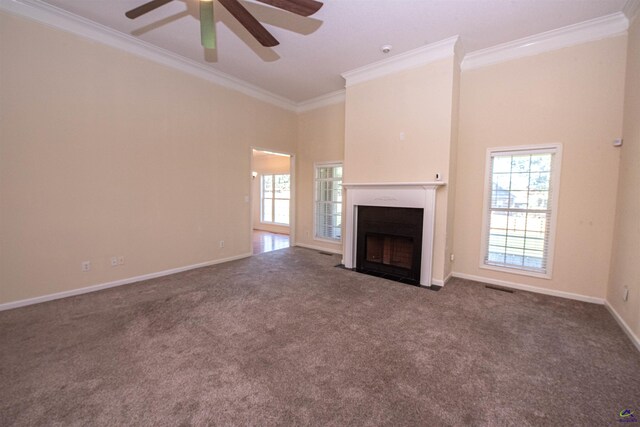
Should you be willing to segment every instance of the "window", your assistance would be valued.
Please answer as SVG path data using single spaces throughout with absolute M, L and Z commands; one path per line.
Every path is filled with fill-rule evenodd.
M 331 164 L 318 164 L 315 168 L 315 237 L 319 239 L 325 239 L 338 242 L 341 241 L 342 197 L 342 164 L 338 163 Z
M 264 223 L 270 223 L 282 225 L 289 225 L 290 203 L 290 174 L 274 174 L 272 175 L 263 175 L 261 179 L 261 221 Z
M 550 278 L 553 247 L 552 243 L 558 192 L 561 145 L 535 148 L 488 150 L 487 177 L 485 192 L 485 224 L 483 232 L 483 258 L 481 267 L 509 271 L 521 274 Z

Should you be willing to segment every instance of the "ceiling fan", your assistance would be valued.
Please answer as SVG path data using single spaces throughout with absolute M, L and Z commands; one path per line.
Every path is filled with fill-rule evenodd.
M 279 44 L 278 40 L 237 0 L 216 0 L 221 4 L 240 22 L 259 43 L 266 47 L 272 47 Z M 216 49 L 216 36 L 214 22 L 214 11 L 213 0 L 198 0 L 200 8 L 201 43 L 204 48 Z M 309 16 L 317 12 L 324 4 L 315 0 L 258 0 L 258 1 L 280 9 L 288 11 L 301 16 Z M 174 0 L 152 0 L 125 13 L 126 18 L 134 19 L 166 4 Z

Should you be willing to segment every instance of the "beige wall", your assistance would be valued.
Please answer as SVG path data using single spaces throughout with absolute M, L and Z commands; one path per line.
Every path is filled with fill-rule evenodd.
M 297 183 L 296 193 L 297 201 L 296 243 L 337 252 L 343 251 L 341 244 L 314 239 L 314 163 L 343 161 L 344 155 L 344 132 L 345 120 L 344 103 L 337 104 L 323 107 L 299 114 L 296 179 Z
M 290 234 L 290 227 L 270 224 L 261 223 L 260 218 L 260 190 L 261 176 L 265 174 L 289 174 L 291 158 L 277 155 L 254 155 L 252 163 L 252 171 L 258 172 L 258 176 L 252 180 L 252 219 L 253 229 L 285 234 Z
M 449 167 L 446 191 L 447 201 L 446 208 L 447 210 L 445 246 L 444 255 L 444 264 L 443 279 L 446 281 L 452 273 L 453 265 L 450 257 L 454 252 L 454 236 L 455 232 L 454 228 L 455 214 L 455 198 L 457 183 L 457 159 L 459 132 L 459 115 L 460 93 L 460 81 L 461 75 L 459 66 L 457 61 L 454 61 L 451 113 L 451 133 L 449 149 Z
M 612 141 L 621 135 L 626 38 L 622 36 L 580 45 L 462 73 L 454 246 L 456 258 L 453 269 L 458 273 L 534 286 L 604 299 L 608 279 L 616 196 L 616 180 L 620 151 L 612 146 Z M 561 142 L 563 151 L 553 278 L 549 280 L 479 269 L 486 149 L 491 147 L 524 145 Z
M 292 153 L 295 148 L 297 115 L 152 62 L 12 15 L 0 13 L 1 84 L 0 113 L 0 303 L 8 302 L 250 253 L 250 209 L 244 198 L 250 194 L 250 146 L 263 146 Z M 124 255 L 125 265 L 111 268 L 110 256 Z M 85 259 L 92 262 L 91 272 L 81 272 L 80 265 Z M 218 240 L 225 240 L 225 248 L 219 248 Z
M 445 59 L 416 68 L 361 83 L 347 88 L 346 95 L 345 170 L 345 183 L 433 181 L 437 172 L 443 173 L 446 181 L 449 161 L 449 143 L 451 135 L 453 68 L 453 59 Z M 405 133 L 405 141 L 400 140 L 400 132 Z
M 639 236 L 640 136 L 639 20 L 631 26 L 628 47 L 621 36 L 465 72 L 459 81 L 453 58 L 348 88 L 347 101 L 297 115 L 155 63 L 23 19 L 0 13 L 0 118 L 0 304 L 249 253 L 251 212 L 245 197 L 251 193 L 251 146 L 296 153 L 296 241 L 306 245 L 340 252 L 342 245 L 313 240 L 313 164 L 345 159 L 345 182 L 433 181 L 436 171 L 442 174 L 448 187 L 439 189 L 434 278 L 443 279 L 452 271 L 482 278 L 501 280 L 607 299 L 638 335 L 640 331 Z M 552 281 L 479 269 L 483 178 L 486 148 L 552 142 L 564 145 L 554 272 Z M 125 256 L 124 266 L 110 267 L 111 256 Z M 613 148 L 610 141 L 623 135 L 626 141 L 622 149 Z M 80 262 L 91 260 L 92 271 L 80 272 Z M 629 302 L 621 302 L 623 286 L 630 288 Z M 452 250 L 457 257 L 452 266 L 447 257 Z
M 348 87 L 346 93 L 345 183 L 420 182 L 434 181 L 436 172 L 442 174 L 443 181 L 448 183 L 449 178 L 454 102 L 455 59 L 451 57 L 413 69 L 386 76 Z M 436 230 L 434 242 L 433 279 L 442 281 L 445 277 L 445 260 L 447 221 L 447 202 L 449 190 L 447 186 L 437 190 L 436 213 Z M 405 140 L 400 139 L 400 132 L 404 133 Z
M 613 236 L 613 249 L 611 261 L 611 271 L 607 296 L 607 300 L 635 333 L 636 337 L 640 337 L 640 19 L 636 17 L 630 27 L 628 37 L 623 136 L 624 140 L 623 147 L 619 148 L 620 159 L 615 230 Z M 622 296 L 625 285 L 629 290 L 628 300 L 624 302 Z

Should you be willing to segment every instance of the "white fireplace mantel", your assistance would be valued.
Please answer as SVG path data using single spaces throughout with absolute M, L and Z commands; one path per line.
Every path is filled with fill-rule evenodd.
M 418 208 L 423 209 L 423 242 L 421 264 L 420 284 L 424 286 L 431 286 L 432 280 L 433 247 L 434 243 L 436 190 L 446 183 L 439 181 L 433 182 L 407 182 L 385 183 L 345 183 L 341 186 L 346 189 L 346 222 L 344 256 L 344 264 L 346 268 L 355 268 L 357 246 L 356 242 L 357 230 L 357 207 L 361 205 L 372 206 Z

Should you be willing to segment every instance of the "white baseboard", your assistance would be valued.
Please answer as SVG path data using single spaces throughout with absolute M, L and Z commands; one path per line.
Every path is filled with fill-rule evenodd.
M 451 274 L 455 277 L 486 283 L 509 288 L 559 297 L 586 302 L 598 304 L 605 304 L 605 300 L 602 298 L 593 297 L 589 296 L 544 288 L 512 282 L 494 279 L 457 272 Z
M 640 351 L 640 341 L 639 337 L 635 334 L 629 326 L 622 318 L 608 301 L 605 300 L 605 306 L 626 334 L 630 339 L 637 349 Z
M 246 253 L 237 256 L 190 265 L 162 271 L 109 282 L 52 294 L 0 304 L 0 311 L 2 311 L 25 306 L 49 301 L 83 294 L 142 281 L 178 273 L 186 271 L 245 258 L 250 257 L 252 253 Z
M 296 246 L 304 248 L 311 249 L 323 252 L 328 252 L 333 254 L 342 255 L 342 251 L 341 250 L 331 249 L 323 247 L 312 245 L 300 243 L 295 243 L 295 247 Z
M 451 274 L 455 277 L 496 285 L 504 287 L 565 298 L 586 302 L 604 305 L 614 318 L 632 342 L 636 348 L 640 351 L 640 340 L 622 318 L 609 303 L 606 299 L 599 298 L 561 291 L 559 291 L 511 282 L 493 279 L 461 273 L 454 272 Z
M 453 276 L 453 273 L 450 273 L 444 280 L 436 279 L 432 279 L 431 284 L 432 285 L 443 287 Z

